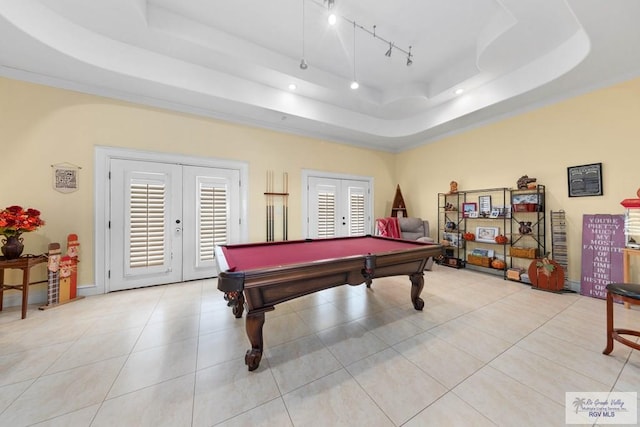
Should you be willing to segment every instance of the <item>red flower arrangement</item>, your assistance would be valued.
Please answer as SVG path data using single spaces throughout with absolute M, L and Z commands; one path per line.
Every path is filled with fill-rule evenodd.
M 10 238 L 12 236 L 19 237 L 22 233 L 34 231 L 41 226 L 45 224 L 45 221 L 40 218 L 41 212 L 35 209 L 29 208 L 25 210 L 20 206 L 13 205 L 15 206 L 10 206 L 0 211 L 0 234 Z

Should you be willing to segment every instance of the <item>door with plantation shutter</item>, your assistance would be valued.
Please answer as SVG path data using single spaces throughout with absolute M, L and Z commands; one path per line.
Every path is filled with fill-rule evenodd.
M 193 213 L 184 216 L 183 249 L 183 280 L 191 280 L 216 276 L 217 272 L 216 262 L 214 254 L 214 246 L 223 244 L 236 243 L 238 234 L 235 230 L 239 227 L 239 217 L 237 211 L 231 208 L 239 205 L 239 170 L 217 169 L 201 167 L 185 167 L 183 171 L 183 181 L 184 209 Z
M 111 178 L 110 185 L 111 198 L 110 215 L 110 269 L 107 290 L 112 291 L 177 282 L 215 276 L 217 272 L 213 249 L 214 244 L 232 243 L 237 240 L 239 232 L 239 171 L 233 170 L 188 166 L 153 162 L 113 159 L 110 165 Z
M 371 225 L 370 202 L 370 186 L 368 181 L 309 176 L 308 181 L 308 218 L 309 225 L 307 235 L 311 238 L 323 238 L 364 235 L 370 233 Z

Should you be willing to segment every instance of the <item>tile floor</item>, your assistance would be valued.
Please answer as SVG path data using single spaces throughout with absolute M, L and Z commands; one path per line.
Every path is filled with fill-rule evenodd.
M 248 373 L 242 357 L 249 346 L 242 320 L 235 319 L 216 288 L 215 279 L 141 289 L 91 297 L 43 312 L 31 307 L 27 319 L 20 320 L 17 306 L 0 313 L 0 426 L 368 426 L 564 426 L 566 391 L 640 391 L 640 353 L 617 343 L 611 357 L 600 354 L 605 345 L 605 301 L 569 294 L 556 294 L 533 290 L 528 286 L 469 271 L 436 266 L 426 276 L 424 312 L 415 311 L 409 301 L 410 282 L 405 276 L 374 280 L 373 288 L 342 286 L 283 304 L 268 314 L 264 329 L 266 353 L 258 370 Z M 627 311 L 617 306 L 616 322 L 639 329 L 640 305 Z

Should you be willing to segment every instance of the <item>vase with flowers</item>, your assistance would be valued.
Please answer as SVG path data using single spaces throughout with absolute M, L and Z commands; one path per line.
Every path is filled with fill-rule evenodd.
M 2 247 L 0 248 L 5 258 L 9 260 L 19 258 L 24 248 L 21 235 L 26 232 L 34 231 L 46 223 L 40 218 L 41 212 L 32 208 L 25 209 L 20 206 L 14 205 L 4 208 L 0 213 L 0 235 L 5 236 L 2 240 Z

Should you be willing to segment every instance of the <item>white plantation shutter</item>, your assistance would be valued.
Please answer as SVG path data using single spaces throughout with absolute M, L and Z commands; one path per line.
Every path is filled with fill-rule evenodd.
M 216 186 L 205 183 L 201 183 L 199 195 L 198 234 L 198 257 L 200 261 L 210 261 L 214 259 L 214 246 L 228 244 L 228 225 L 229 209 L 227 187 Z
M 130 181 L 129 220 L 130 224 L 129 231 L 129 266 L 132 270 L 163 265 L 165 260 L 165 226 L 166 206 L 165 193 L 166 189 L 164 183 L 153 183 L 134 179 Z
M 306 232 L 306 237 L 313 238 L 325 238 L 366 235 L 371 228 L 371 213 L 370 186 L 367 181 L 329 178 L 325 177 L 309 176 L 307 181 L 308 189 L 307 195 L 308 221 Z
M 334 237 L 336 234 L 336 196 L 335 192 L 320 191 L 317 196 L 317 204 L 318 208 L 317 213 L 317 237 L 324 238 Z
M 356 189 L 350 188 L 349 195 L 349 236 L 366 235 L 365 228 L 365 196 L 360 188 Z
M 217 263 L 214 250 L 215 246 L 238 243 L 240 224 L 239 212 L 237 208 L 240 204 L 240 178 L 237 170 L 204 168 L 200 167 L 183 167 L 183 211 L 188 212 L 193 212 L 193 215 L 184 215 L 183 254 L 185 261 L 183 265 L 183 280 L 193 280 L 217 276 Z

